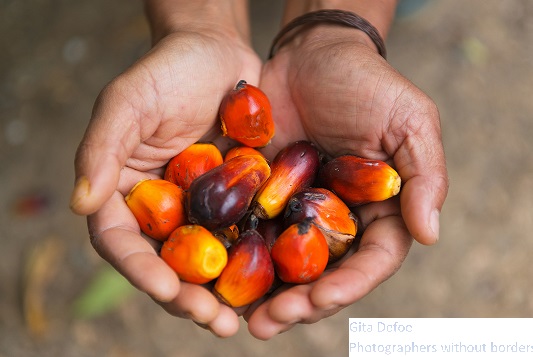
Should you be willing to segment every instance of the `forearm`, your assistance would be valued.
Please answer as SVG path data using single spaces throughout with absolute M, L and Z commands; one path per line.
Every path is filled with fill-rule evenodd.
M 168 34 L 179 31 L 195 31 L 199 32 L 216 30 L 224 33 L 231 37 L 235 36 L 246 42 L 250 42 L 250 28 L 248 16 L 248 0 L 144 0 L 145 10 L 150 25 L 152 36 L 153 43 L 155 43 Z
M 324 9 L 335 9 L 351 11 L 366 19 L 375 27 L 383 38 L 386 38 L 391 24 L 393 20 L 398 0 L 304 0 L 287 0 L 283 18 L 283 24 L 287 23 L 296 17 L 312 11 Z

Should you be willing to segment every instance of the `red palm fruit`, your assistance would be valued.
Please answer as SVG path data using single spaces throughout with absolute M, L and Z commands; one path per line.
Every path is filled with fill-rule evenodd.
M 206 229 L 197 225 L 185 225 L 177 228 L 163 244 L 160 255 L 163 260 L 176 272 L 181 280 L 192 283 L 199 284 L 204 284 L 218 277 L 226 265 L 227 261 L 227 251 L 223 244 L 210 232 Z
M 214 144 L 210 143 L 194 143 L 172 158 L 167 165 L 164 175 L 164 179 L 174 183 L 186 190 L 188 189 L 192 181 L 199 176 L 217 166 L 223 163 L 223 159 L 222 154 Z
M 270 167 L 265 159 L 257 155 L 245 155 L 236 157 L 216 167 L 193 181 L 188 192 L 188 216 L 191 223 L 201 225 L 210 230 L 215 230 L 228 227 L 240 221 L 245 215 L 255 194 L 270 175 Z
M 238 156 L 247 155 L 258 155 L 263 157 L 264 159 L 264 155 L 259 151 L 254 148 L 246 146 L 237 146 L 230 149 L 229 149 L 224 157 L 224 161 L 227 161 L 234 157 Z
M 292 196 L 286 208 L 284 217 L 285 225 L 289 225 L 309 219 L 321 230 L 325 237 L 329 248 L 329 263 L 336 261 L 344 256 L 354 241 L 358 226 L 356 217 L 342 200 L 332 192 L 325 188 L 304 188 Z
M 266 146 L 274 135 L 275 127 L 272 115 L 272 108 L 267 96 L 260 89 L 241 80 L 234 89 L 227 93 L 222 100 L 219 110 L 219 114 L 223 135 L 227 136 L 249 147 L 262 147 Z
M 349 206 L 355 206 L 371 202 L 382 201 L 394 196 L 399 193 L 401 184 L 401 179 L 397 172 L 385 162 L 378 160 L 373 160 L 362 158 L 352 155 L 344 155 L 333 159 L 325 164 L 320 171 L 319 176 L 319 180 L 322 186 L 332 191 L 344 201 Z
M 325 269 L 328 262 L 329 251 L 326 240 L 320 229 L 309 220 L 304 221 L 291 225 L 278 237 L 273 246 L 271 251 L 271 255 L 277 274 L 281 280 L 287 283 L 306 283 L 314 281 L 319 278 L 322 273 Z
M 253 214 L 251 214 L 245 223 L 245 229 L 254 229 L 258 231 L 265 241 L 266 245 L 270 252 L 273 245 L 279 236 L 284 230 L 284 220 L 282 215 L 278 215 L 278 216 L 272 219 L 260 219 Z
M 241 307 L 252 303 L 264 295 L 268 292 L 274 280 L 275 273 L 272 261 L 270 255 L 263 239 L 257 231 L 253 230 L 247 230 L 242 233 L 237 241 L 230 249 L 228 255 L 228 263 L 215 283 L 213 292 L 219 299 L 229 306 L 234 307 Z
M 166 240 L 170 233 L 180 226 L 188 223 L 185 206 L 184 207 L 186 194 L 185 191 L 173 183 L 162 179 L 156 179 L 152 180 L 144 180 L 139 182 L 133 187 L 125 198 L 126 203 L 139 224 L 141 231 L 150 237 L 162 241 Z
M 310 186 L 315 181 L 320 164 L 319 152 L 312 143 L 305 141 L 298 141 L 290 144 L 278 152 L 271 165 L 272 172 L 268 180 L 261 188 L 254 198 L 253 211 L 256 216 L 262 219 L 271 219 L 282 213 L 291 196 L 300 189 Z

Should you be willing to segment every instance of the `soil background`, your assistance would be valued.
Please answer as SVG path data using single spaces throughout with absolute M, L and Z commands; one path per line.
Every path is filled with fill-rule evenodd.
M 441 240 L 431 248 L 415 244 L 400 271 L 365 298 L 331 317 L 315 324 L 299 326 L 264 343 L 249 336 L 244 321 L 237 336 L 220 340 L 190 322 L 169 316 L 146 296 L 114 283 L 123 299 L 113 305 L 102 296 L 107 311 L 81 319 L 72 314 L 72 306 L 107 266 L 91 249 L 84 218 L 73 215 L 67 207 L 74 178 L 73 169 L 74 153 L 86 127 L 95 98 L 104 85 L 149 49 L 149 33 L 140 2 L 128 0 L 5 0 L 0 2 L 0 287 L 0 357 L 92 356 L 168 356 L 347 356 L 349 317 L 531 317 L 533 313 L 533 267 L 530 260 L 533 247 L 533 2 L 529 0 L 434 0 L 415 12 L 398 16 L 387 42 L 390 63 L 434 99 L 440 109 L 451 187 L 441 217 Z M 279 26 L 282 1 L 251 1 L 255 46 L 263 58 Z

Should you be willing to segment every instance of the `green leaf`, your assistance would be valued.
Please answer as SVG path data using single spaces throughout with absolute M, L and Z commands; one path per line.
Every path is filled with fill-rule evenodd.
M 103 315 L 115 309 L 136 291 L 135 289 L 126 279 L 110 266 L 100 269 L 82 292 L 73 303 L 73 313 L 76 318 L 88 319 Z

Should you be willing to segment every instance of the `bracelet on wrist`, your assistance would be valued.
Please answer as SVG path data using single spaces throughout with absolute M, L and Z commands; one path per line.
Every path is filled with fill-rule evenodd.
M 362 17 L 354 13 L 349 11 L 330 9 L 325 9 L 307 13 L 294 19 L 284 26 L 274 39 L 269 52 L 269 60 L 273 57 L 278 49 L 288 42 L 287 35 L 299 27 L 301 31 L 303 26 L 311 26 L 323 23 L 337 24 L 355 28 L 366 33 L 376 46 L 379 54 L 386 59 L 386 49 L 383 39 L 377 30 L 372 24 Z

